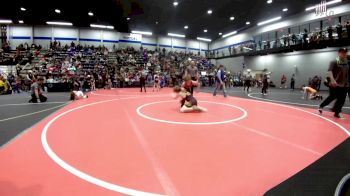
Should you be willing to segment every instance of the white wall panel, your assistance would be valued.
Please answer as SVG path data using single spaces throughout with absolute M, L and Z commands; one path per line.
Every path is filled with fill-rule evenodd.
M 281 75 L 284 74 L 287 76 L 287 84 L 289 84 L 292 73 L 296 74 L 296 87 L 300 87 L 304 84 L 308 85 L 308 79 L 317 75 L 325 78 L 330 61 L 335 60 L 337 53 L 337 48 L 328 48 L 330 49 L 318 50 L 314 51 L 296 52 L 284 54 L 269 55 L 265 56 L 247 57 L 245 59 L 246 65 L 253 70 L 260 70 L 267 69 L 272 72 L 271 78 L 279 87 Z M 324 86 L 323 89 L 327 89 Z
M 24 43 L 28 43 L 30 46 L 33 42 L 33 28 L 30 26 L 10 26 L 9 31 L 10 42 L 13 49 L 19 45 Z
M 38 45 L 40 45 L 45 49 L 49 48 L 49 45 L 50 41 L 53 37 L 52 31 L 53 31 L 52 27 L 46 26 L 35 26 L 34 29 L 34 43 Z
M 157 37 L 155 36 L 143 36 L 142 39 L 142 44 L 143 48 L 150 50 L 155 50 L 157 46 Z

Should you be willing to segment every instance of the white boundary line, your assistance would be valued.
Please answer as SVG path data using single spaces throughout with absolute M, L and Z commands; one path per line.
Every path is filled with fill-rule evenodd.
M 52 160 L 61 167 L 72 174 L 86 181 L 101 187 L 117 192 L 129 195 L 144 196 L 163 196 L 163 195 L 145 192 L 140 191 L 113 184 L 99 179 L 85 173 L 75 168 L 64 161 L 52 150 L 48 143 L 47 138 L 47 133 L 50 126 L 57 120 L 63 116 L 71 112 L 90 106 L 109 102 L 126 99 L 143 98 L 139 96 L 140 97 L 119 98 L 108 100 L 101 101 L 88 104 L 81 106 L 76 107 L 61 113 L 49 121 L 45 126 L 42 131 L 41 138 L 42 145 L 45 151 Z M 237 99 L 241 99 L 256 102 L 266 103 L 280 106 L 288 108 L 293 109 L 307 113 L 323 119 L 337 126 L 349 136 L 350 136 L 349 131 L 339 124 L 331 120 L 321 116 L 315 114 L 305 110 L 281 104 L 262 101 L 245 99 L 241 98 L 235 98 Z
M 234 108 L 240 110 L 243 114 L 243 115 L 237 118 L 229 120 L 214 122 L 185 122 L 171 121 L 159 119 L 152 117 L 146 115 L 141 112 L 141 109 L 148 106 L 160 103 L 175 102 L 173 101 L 157 101 L 159 102 L 154 102 L 145 104 L 138 107 L 137 110 L 136 109 L 138 115 L 142 117 L 150 120 L 159 122 L 164 123 L 174 124 L 191 125 L 213 125 L 224 124 L 241 120 L 247 117 L 247 111 L 239 107 L 229 104 L 215 102 L 207 101 L 201 101 L 199 102 L 207 103 L 211 103 L 219 105 L 230 106 L 228 107 Z
M 251 95 L 257 95 L 261 93 L 250 93 L 249 92 L 248 97 L 259 100 L 263 100 L 271 102 L 280 103 L 295 105 L 306 106 L 314 107 L 318 107 L 319 105 L 306 104 L 291 102 L 282 101 L 270 99 L 256 97 Z M 350 107 L 344 107 L 342 108 L 349 109 L 350 109 Z
M 3 149 L 9 145 L 13 142 L 18 138 L 30 131 L 33 128 L 42 122 L 55 114 L 54 112 L 50 114 L 37 122 L 36 123 L 32 125 L 28 128 L 21 132 L 11 139 L 5 143 L 1 146 L 0 145 L 0 150 Z M 69 104 L 68 102 L 67 106 Z
M 6 104 L 0 105 L 0 107 L 9 106 L 17 106 L 32 105 L 47 105 L 56 104 L 69 103 L 69 101 L 67 102 L 52 102 L 36 103 L 26 103 L 10 104 Z
M 260 101 L 262 100 L 266 100 L 265 99 L 259 98 L 256 99 L 262 99 L 260 100 L 254 100 L 250 99 L 252 101 L 258 102 L 271 104 L 293 109 L 300 111 L 302 111 L 309 114 L 316 116 L 325 120 L 335 125 L 341 129 L 343 131 L 349 136 L 350 136 L 350 132 L 345 128 L 341 125 L 333 121 L 318 114 L 313 113 L 302 109 L 287 105 L 283 104 L 277 103 L 266 101 Z M 238 99 L 244 99 L 242 98 L 235 98 Z M 256 97 L 252 97 L 253 99 Z M 246 98 L 245 100 L 247 100 Z
M 76 110 L 84 108 L 90 106 L 105 103 L 116 101 L 121 99 L 117 98 L 117 99 L 108 100 L 96 102 L 77 107 L 66 111 L 56 116 L 47 123 L 43 129 L 41 136 L 41 139 L 42 145 L 44 149 L 51 159 L 64 169 L 74 175 L 86 181 L 96 185 L 107 189 L 110 190 L 128 195 L 143 196 L 163 196 L 163 195 L 152 193 L 145 192 L 132 189 L 117 185 L 104 181 L 83 172 L 75 168 L 67 163 L 58 156 L 51 148 L 48 143 L 47 138 L 47 133 L 50 126 L 58 119 L 67 114 Z M 141 97 L 137 97 L 135 98 L 139 98 Z
M 58 108 L 66 105 L 70 102 L 67 103 L 66 101 L 66 103 L 53 107 L 46 109 L 35 112 L 29 113 L 28 114 L 20 115 L 8 118 L 2 119 L 0 119 L 0 122 L 2 122 L 6 121 L 20 118 L 24 117 L 29 116 L 40 113 L 47 111 L 52 110 L 56 108 Z
M 140 143 L 146 156 L 150 162 L 157 177 L 163 189 L 167 195 L 172 196 L 180 196 L 179 192 L 178 191 L 165 170 L 157 159 L 150 146 L 146 139 L 143 135 L 142 132 L 134 121 L 132 117 L 130 117 L 129 112 L 123 107 L 124 112 L 125 112 L 132 127 L 133 131 Z

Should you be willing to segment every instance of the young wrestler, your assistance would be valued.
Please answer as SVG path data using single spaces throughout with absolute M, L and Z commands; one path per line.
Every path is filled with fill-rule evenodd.
M 160 88 L 160 79 L 158 75 L 154 75 L 154 82 L 153 91 L 156 89 L 158 92 Z
M 304 95 L 302 98 L 304 99 L 308 99 L 308 98 L 312 100 L 322 100 L 323 98 L 322 96 L 317 94 L 317 90 L 314 89 L 310 87 L 303 87 Z
M 71 92 L 70 99 L 71 100 L 73 101 L 76 100 L 88 98 L 88 95 L 83 95 L 85 94 L 81 91 L 75 91 L 75 90 Z
M 174 87 L 174 93 L 176 93 L 177 94 L 173 97 L 176 98 L 180 97 L 181 99 L 181 107 L 180 112 L 186 113 L 189 112 L 193 112 L 197 111 L 198 112 L 206 112 L 207 110 L 206 108 L 200 107 L 197 105 L 197 101 L 190 92 L 183 88 L 181 87 L 178 86 Z
M 200 85 L 200 84 L 197 79 L 197 81 L 192 80 L 191 76 L 187 75 L 183 78 L 184 82 L 183 82 L 181 87 L 185 89 L 185 90 L 193 95 L 193 87 L 198 87 L 199 89 Z

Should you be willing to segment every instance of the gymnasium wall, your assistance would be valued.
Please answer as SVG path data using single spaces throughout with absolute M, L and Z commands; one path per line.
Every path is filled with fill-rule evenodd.
M 316 75 L 320 76 L 324 79 L 327 73 L 329 62 L 333 60 L 337 57 L 337 48 L 328 48 L 322 50 L 304 51 L 282 54 L 277 54 L 262 56 L 254 56 L 244 57 L 244 61 L 246 69 L 250 69 L 253 71 L 261 71 L 265 69 L 272 72 L 271 79 L 276 85 L 280 86 L 280 79 L 283 73 L 287 76 L 287 83 L 289 86 L 290 79 L 293 73 L 296 77 L 296 88 L 300 87 L 304 84 L 308 85 L 308 79 Z M 230 60 L 226 60 L 227 65 L 232 65 L 237 66 L 241 63 L 240 59 L 232 59 Z M 243 71 L 242 66 L 236 68 L 240 71 Z M 327 89 L 324 85 L 322 89 L 326 90 Z M 237 73 L 237 70 L 233 71 Z
M 60 41 L 62 45 L 69 44 L 72 42 L 78 43 L 79 42 L 83 45 L 92 45 L 96 46 L 103 45 L 110 49 L 114 48 L 124 48 L 131 46 L 138 49 L 142 46 L 153 51 L 157 47 L 164 48 L 168 51 L 191 51 L 196 53 L 200 51 L 203 56 L 209 48 L 208 43 L 195 40 L 191 40 L 183 38 L 174 38 L 166 36 L 151 36 L 117 32 L 112 30 L 105 30 L 89 28 L 61 27 L 51 26 L 39 26 L 15 25 L 9 25 L 9 40 L 14 49 L 18 45 L 26 42 L 29 44 L 34 43 L 39 44 L 44 48 L 48 48 L 51 40 L 55 40 Z
M 328 16 L 322 15 L 324 16 L 317 16 L 314 12 L 310 11 L 311 12 L 306 12 L 287 18 L 283 18 L 278 22 L 267 25 L 262 26 L 258 26 L 255 24 L 251 24 L 256 26 L 254 26 L 245 30 L 238 32 L 238 34 L 224 38 L 220 38 L 212 42 L 209 47 L 210 50 L 219 51 L 220 56 L 224 52 L 225 54 L 229 54 L 228 47 L 247 42 L 254 40 L 254 36 L 264 33 L 272 31 L 280 30 L 295 26 L 301 26 L 304 24 L 308 24 L 315 21 L 327 20 Z M 337 24 L 338 17 L 341 16 L 350 14 L 350 8 L 349 4 L 345 4 L 336 6 L 329 8 L 328 11 L 333 11 L 334 15 L 332 16 L 332 20 Z M 276 15 L 276 17 L 280 15 L 283 16 L 282 10 L 281 13 Z M 233 32 L 238 29 L 232 29 Z M 225 34 L 230 32 L 221 32 Z M 270 18 L 265 18 L 264 20 Z
M 218 66 L 220 65 L 224 65 L 226 69 L 226 71 L 230 71 L 232 73 L 237 73 L 243 70 L 243 64 L 245 61 L 244 57 L 242 56 L 238 57 L 229 58 L 221 59 L 217 59 L 214 64 Z

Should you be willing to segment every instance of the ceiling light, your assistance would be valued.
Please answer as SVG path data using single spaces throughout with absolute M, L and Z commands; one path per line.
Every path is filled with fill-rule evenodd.
M 283 11 L 283 12 L 287 12 L 288 10 L 288 8 L 284 8 Z
M 206 38 L 197 37 L 197 40 L 205 41 L 210 42 L 213 40 Z
M 0 20 L 0 24 L 7 24 L 12 23 L 12 20 Z
M 175 7 L 178 6 L 178 2 L 176 1 L 174 2 L 173 3 L 173 4 Z
M 184 26 L 184 29 L 188 29 L 189 28 L 186 24 L 186 26 Z
M 262 22 L 258 23 L 258 27 L 259 26 L 269 23 L 279 20 L 283 17 L 280 16 L 279 17 L 273 18 Z
M 58 9 L 55 9 L 55 12 L 59 14 L 62 12 Z
M 152 32 L 138 31 L 131 31 L 132 33 L 137 34 L 148 35 L 152 35 Z
M 91 11 L 87 14 L 90 16 L 94 16 L 94 15 Z
M 207 12 L 208 14 L 212 14 L 212 10 L 210 8 Z
M 19 20 L 19 23 L 22 24 L 25 22 L 23 20 Z
M 330 5 L 342 2 L 342 0 L 332 0 L 334 1 L 330 1 L 326 3 L 326 5 Z M 307 11 L 311 10 L 316 9 L 317 6 L 311 6 L 313 7 L 309 7 L 304 10 Z
M 49 22 L 45 22 L 49 25 L 54 25 L 67 26 L 71 26 L 74 24 L 67 22 L 61 22 L 47 21 Z
M 156 20 L 156 24 L 159 24 L 158 20 L 157 22 Z
M 268 0 L 267 3 L 270 4 L 274 1 L 271 0 Z
M 25 11 L 27 10 L 23 7 L 21 7 L 20 9 L 21 11 Z
M 230 33 L 229 33 L 222 36 L 224 38 L 232 35 L 237 34 L 237 31 L 235 31 Z
M 230 17 L 231 22 L 232 21 L 236 18 L 232 16 L 233 17 Z
M 128 16 L 127 20 L 129 21 L 130 19 Z
M 222 35 L 221 31 L 219 34 L 220 35 Z
M 206 29 L 204 29 L 204 32 L 207 33 L 209 31 Z
M 90 24 L 90 27 L 97 28 L 111 29 L 114 29 L 114 27 L 112 26 L 101 25 L 95 24 Z
M 180 34 L 168 33 L 168 36 L 175 37 L 180 37 L 184 38 L 187 36 Z
M 246 25 L 250 25 L 250 22 L 248 21 L 247 20 Z

